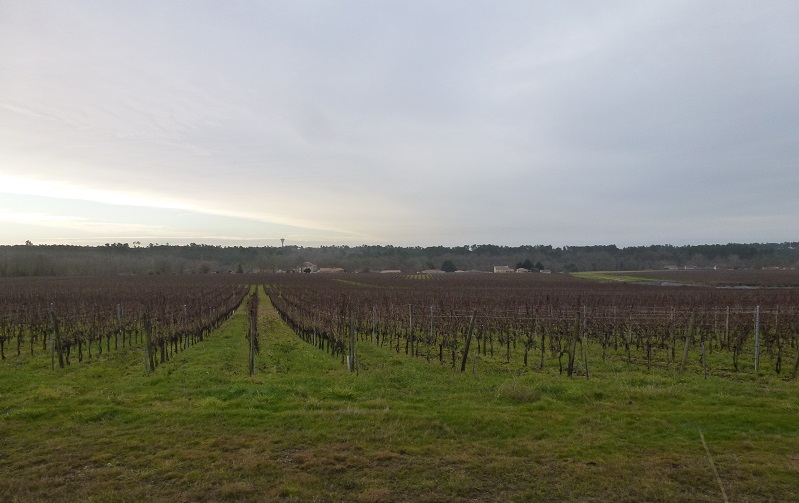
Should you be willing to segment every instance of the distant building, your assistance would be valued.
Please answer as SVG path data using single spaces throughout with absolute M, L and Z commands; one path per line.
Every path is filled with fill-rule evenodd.
M 397 269 L 392 270 L 388 270 L 388 269 L 386 270 L 381 270 L 380 273 L 387 274 L 400 274 L 403 272 L 400 270 L 395 270 Z
M 501 265 L 503 266 L 494 266 L 494 273 L 511 273 L 515 272 L 515 270 L 507 266 Z
M 539 273 L 544 274 L 551 274 L 551 270 L 547 269 L 543 269 L 539 271 L 541 272 Z
M 438 269 L 429 269 L 421 271 L 421 274 L 445 274 L 445 271 Z
M 528 269 L 524 268 L 518 268 L 514 271 L 517 273 L 530 273 L 532 272 Z
M 345 269 L 341 268 L 336 267 L 332 268 L 318 268 L 317 273 L 343 273 Z

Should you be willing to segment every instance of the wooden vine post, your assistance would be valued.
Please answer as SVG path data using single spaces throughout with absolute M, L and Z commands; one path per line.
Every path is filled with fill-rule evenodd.
M 461 372 L 465 372 L 466 367 L 468 359 L 468 355 L 471 342 L 474 325 L 476 314 L 476 309 L 472 314 L 469 324 L 464 352 L 463 357 L 461 364 Z
M 51 370 L 55 371 L 55 359 L 56 345 L 60 337 L 58 319 L 51 307 L 49 314 L 50 320 L 50 338 L 51 360 Z M 59 349 L 59 357 L 61 356 L 60 347 Z M 63 367 L 63 363 L 61 366 Z
M 247 336 L 249 344 L 249 353 L 248 362 L 249 374 L 250 376 L 254 375 L 255 362 L 255 354 L 259 352 L 259 345 L 257 325 L 258 311 L 258 293 L 257 290 L 250 295 L 247 303 L 248 311 L 249 327 Z
M 760 349 L 760 332 L 759 328 L 760 322 L 760 306 L 757 304 L 755 312 L 755 321 L 754 332 L 755 344 L 754 367 L 754 371 L 756 375 L 759 371 Z
M 350 371 L 356 372 L 356 376 L 359 372 L 358 365 L 357 342 L 356 343 L 355 325 L 355 320 L 351 313 L 350 318 L 349 343 L 350 345 L 350 354 L 349 358 L 350 364 Z
M 689 327 L 685 334 L 684 347 L 679 371 L 682 375 L 684 372 L 688 356 L 690 341 L 693 334 L 694 326 L 694 314 L 692 313 L 689 323 Z
M 571 378 L 573 374 L 575 361 L 576 349 L 577 340 L 578 340 L 580 332 L 580 318 L 581 317 L 577 316 L 574 323 L 574 327 L 569 343 L 568 359 L 567 370 L 567 377 Z
M 588 358 L 587 349 L 588 338 L 586 332 L 587 317 L 586 312 L 586 308 L 587 307 L 583 306 L 583 315 L 581 327 L 581 346 L 584 359 L 584 364 L 586 376 L 586 379 L 590 379 L 588 364 Z
M 142 322 L 145 338 L 145 343 L 143 348 L 145 361 L 146 374 L 149 376 L 154 369 L 153 353 L 152 346 L 152 324 L 149 316 L 145 314 Z

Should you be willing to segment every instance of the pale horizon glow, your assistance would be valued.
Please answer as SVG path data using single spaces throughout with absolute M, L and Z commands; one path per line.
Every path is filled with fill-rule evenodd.
M 199 2 L 0 1 L 0 244 L 103 244 L 107 242 L 278 246 L 281 240 L 302 246 L 380 244 L 418 246 L 480 244 L 631 245 L 798 241 L 799 77 L 799 3 L 783 0 L 762 3 L 693 1 L 527 2 L 518 1 L 434 2 Z
M 185 210 L 196 213 L 221 216 L 266 223 L 273 223 L 304 228 L 312 228 L 312 222 L 295 221 L 291 219 L 206 207 L 195 202 L 153 197 L 149 195 L 84 187 L 61 181 L 28 179 L 21 177 L 0 175 L 0 187 L 3 187 L 3 193 L 10 194 L 100 203 L 106 205 L 153 208 L 168 210 Z M 87 226 L 106 227 L 111 231 L 113 224 L 99 224 L 84 217 L 73 217 L 43 213 L 14 212 L 6 208 L 6 212 L 0 212 L 0 220 L 23 222 L 33 225 L 49 226 L 58 221 L 85 222 Z M 210 236 L 216 239 L 224 240 L 253 239 L 259 238 L 244 238 L 240 236 Z M 157 226 L 140 225 L 128 226 L 128 236 L 135 227 L 156 229 Z M 77 230 L 80 226 L 76 224 L 71 226 Z M 176 236 L 184 239 L 188 236 Z

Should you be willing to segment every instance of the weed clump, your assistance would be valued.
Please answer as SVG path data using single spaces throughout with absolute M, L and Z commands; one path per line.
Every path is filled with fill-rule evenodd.
M 541 392 L 531 383 L 518 380 L 516 378 L 503 382 L 497 389 L 497 398 L 518 403 L 530 403 L 538 401 L 541 397 Z

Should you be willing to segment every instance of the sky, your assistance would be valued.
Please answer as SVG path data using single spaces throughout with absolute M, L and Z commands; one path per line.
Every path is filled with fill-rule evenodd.
M 201 243 L 230 246 L 326 245 L 460 246 L 474 244 L 572 246 L 780 242 L 799 241 L 799 3 L 793 0 L 581 1 L 402 1 L 0 0 L 0 244 Z

